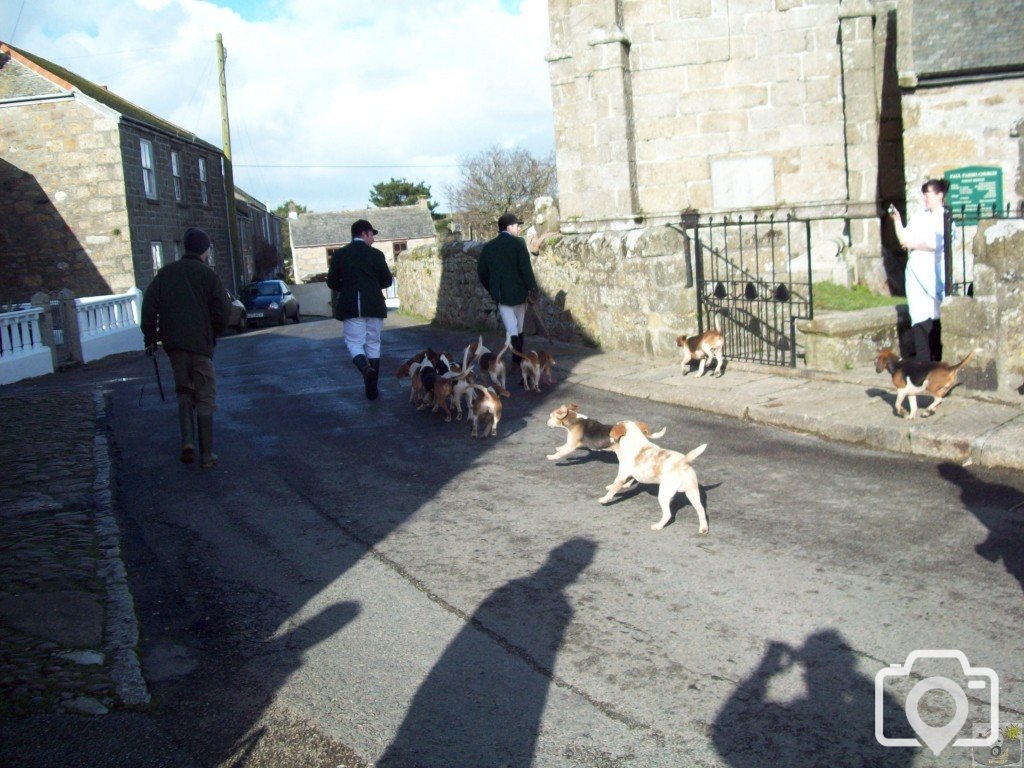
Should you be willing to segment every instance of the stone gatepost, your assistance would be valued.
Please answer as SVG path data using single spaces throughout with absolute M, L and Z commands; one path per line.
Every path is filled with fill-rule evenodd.
M 71 289 L 65 288 L 58 292 L 57 299 L 59 303 L 63 325 L 63 336 L 65 355 L 63 364 L 84 362 L 80 331 L 74 293 Z
M 1024 220 L 1008 219 L 981 223 L 973 242 L 974 258 L 974 297 L 946 297 L 941 308 L 943 359 L 947 362 L 955 362 L 972 350 L 977 350 L 972 361 L 960 372 L 959 379 L 966 387 L 991 393 L 1001 399 L 1019 401 L 1022 393 L 1024 372 L 1024 236 Z
M 59 365 L 57 344 L 55 338 L 50 294 L 44 292 L 37 292 L 31 298 L 31 304 L 35 307 L 43 309 L 38 319 L 42 343 L 50 349 L 52 358 L 53 370 L 57 370 Z

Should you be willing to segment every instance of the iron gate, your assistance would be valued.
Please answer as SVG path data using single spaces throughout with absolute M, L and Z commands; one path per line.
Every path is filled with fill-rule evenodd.
M 712 218 L 697 222 L 695 250 L 695 273 L 698 302 L 698 332 L 716 328 L 725 336 L 725 357 L 772 365 L 795 367 L 797 358 L 802 355 L 796 340 L 796 319 L 813 318 L 810 246 L 810 220 L 763 218 L 755 217 L 751 220 L 723 218 L 717 222 Z

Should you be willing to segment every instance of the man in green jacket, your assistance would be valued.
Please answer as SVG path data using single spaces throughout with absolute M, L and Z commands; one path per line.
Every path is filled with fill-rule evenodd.
M 519 235 L 522 222 L 513 213 L 506 213 L 498 219 L 499 234 L 484 245 L 478 263 L 478 278 L 498 305 L 499 314 L 516 351 L 522 354 L 524 343 L 524 326 L 527 303 L 535 301 L 537 286 L 525 241 Z M 513 364 L 518 365 L 518 358 L 513 354 Z
M 182 463 L 192 463 L 195 459 L 195 448 L 193 444 L 193 410 L 197 417 L 201 465 L 205 468 L 214 467 L 218 457 L 212 452 L 213 416 L 216 405 L 216 378 L 212 358 L 216 337 L 226 329 L 230 317 L 231 301 L 219 277 L 207 264 L 211 240 L 202 229 L 190 228 L 184 233 L 183 242 L 185 253 L 181 259 L 162 267 L 144 293 L 141 314 L 141 326 L 147 353 L 153 355 L 160 341 L 168 356 L 173 370 L 178 407 Z
M 378 397 L 377 383 L 379 372 L 383 323 L 387 315 L 387 308 L 382 291 L 392 285 L 393 279 L 382 251 L 372 247 L 375 235 L 380 233 L 366 220 L 360 218 L 351 225 L 352 241 L 332 255 L 327 278 L 327 286 L 335 293 L 334 317 L 344 323 L 344 340 L 353 362 L 363 376 L 366 397 L 372 401 Z

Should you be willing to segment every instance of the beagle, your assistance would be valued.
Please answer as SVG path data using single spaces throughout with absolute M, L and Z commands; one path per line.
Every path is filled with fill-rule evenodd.
M 694 460 L 704 452 L 708 444 L 703 444 L 685 454 L 661 448 L 650 441 L 644 433 L 650 431 L 641 423 L 628 421 L 617 423 L 611 430 L 610 436 L 619 461 L 619 469 L 614 482 L 607 487 L 607 494 L 598 500 L 605 505 L 625 486 L 630 477 L 641 483 L 657 483 L 659 487 L 658 498 L 663 517 L 650 527 L 654 530 L 661 530 L 671 519 L 670 502 L 677 492 L 682 491 L 697 511 L 699 522 L 699 534 L 707 534 L 709 529 L 705 510 L 701 502 L 697 477 L 691 465 Z
M 495 354 L 484 346 L 481 335 L 478 341 L 470 344 L 467 348 L 473 364 L 479 366 L 481 372 L 481 376 L 485 381 L 489 378 L 499 395 L 505 397 L 510 397 L 510 393 L 506 387 L 506 368 L 503 358 L 505 352 L 511 348 L 511 337 L 507 335 L 504 346 Z
M 567 405 L 563 405 L 551 412 L 546 425 L 553 428 L 563 427 L 567 432 L 566 442 L 553 453 L 546 456 L 547 460 L 558 460 L 580 447 L 592 450 L 614 450 L 610 434 L 613 427 L 597 421 L 579 413 L 579 406 L 574 403 Z M 657 433 L 648 435 L 653 438 L 660 438 L 666 433 L 666 427 Z M 644 429 L 647 424 L 640 423 Z
M 513 358 L 520 357 L 520 369 L 524 388 L 531 391 L 540 392 L 540 384 L 546 379 L 549 384 L 555 384 L 551 369 L 556 363 L 554 357 L 546 351 L 538 350 L 520 353 L 513 346 L 512 351 Z
M 485 387 L 474 384 L 473 388 L 477 395 L 472 404 L 469 419 L 472 423 L 472 437 L 478 437 L 478 421 L 487 414 L 491 416 L 491 424 L 488 430 L 485 426 L 484 435 L 497 436 L 497 428 L 502 412 L 502 402 L 498 394 L 490 387 Z
M 897 391 L 897 397 L 894 408 L 895 415 L 903 416 L 907 413 L 902 408 L 904 399 L 909 399 L 910 411 L 906 417 L 914 418 L 917 410 L 917 395 L 930 395 L 934 400 L 922 413 L 923 418 L 931 415 L 956 383 L 958 370 L 972 358 L 975 349 L 968 353 L 964 358 L 954 365 L 941 362 L 931 362 L 911 360 L 903 360 L 890 348 L 884 348 L 878 352 L 875 358 L 876 374 L 884 370 L 888 372 Z
M 722 373 L 724 339 L 722 333 L 716 330 L 709 330 L 698 335 L 690 337 L 683 335 L 677 337 L 676 344 L 683 349 L 683 358 L 681 362 L 681 371 L 683 376 L 687 375 L 691 361 L 696 360 L 700 361 L 697 377 L 703 376 L 705 367 L 710 359 L 715 359 L 716 363 L 713 375 L 719 377 Z

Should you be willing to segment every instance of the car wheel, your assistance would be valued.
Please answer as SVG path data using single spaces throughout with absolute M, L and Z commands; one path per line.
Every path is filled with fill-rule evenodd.
M 283 307 L 278 315 L 277 324 L 280 325 L 284 325 L 286 313 Z
M 236 327 L 236 333 L 239 334 L 243 333 L 247 328 L 247 317 L 245 313 L 242 313 L 239 319 L 239 321 Z
M 297 307 L 295 314 L 293 319 L 295 324 L 301 323 L 301 319 L 300 308 Z

